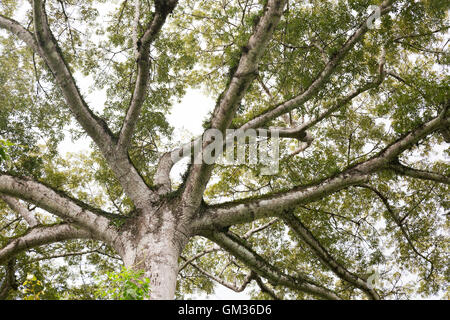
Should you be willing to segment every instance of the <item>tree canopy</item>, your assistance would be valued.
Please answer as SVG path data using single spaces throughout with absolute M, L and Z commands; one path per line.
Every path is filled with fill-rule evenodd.
M 102 0 L 2 0 L 0 4 L 0 299 L 94 299 L 103 276 L 128 264 L 126 246 L 120 247 L 115 240 L 130 232 L 135 217 L 149 216 L 148 232 L 159 232 L 158 223 L 165 225 L 165 214 L 157 212 L 166 202 L 174 205 L 176 232 L 188 231 L 177 260 L 176 299 L 213 291 L 217 284 L 259 299 L 363 298 L 386 299 L 448 297 L 450 148 L 449 111 L 449 1 L 440 0 L 197 0 L 106 1 Z M 171 110 L 191 90 L 199 90 L 216 101 L 203 123 L 204 129 L 276 129 L 280 136 L 278 173 L 264 176 L 262 163 L 175 163 L 174 156 L 184 144 L 190 146 L 199 138 L 186 135 L 180 142 L 167 118 Z M 82 141 L 90 139 L 89 153 L 61 153 L 65 139 Z M 81 91 L 79 81 L 89 81 L 90 92 Z M 99 92 L 106 92 L 105 102 L 97 106 Z M 184 173 L 174 178 L 174 166 Z

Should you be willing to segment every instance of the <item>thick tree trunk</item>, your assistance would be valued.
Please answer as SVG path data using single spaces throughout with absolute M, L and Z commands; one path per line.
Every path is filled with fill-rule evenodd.
M 150 299 L 155 300 L 165 300 L 174 299 L 176 287 L 178 271 L 178 260 L 180 253 L 174 248 L 163 250 L 164 242 L 161 242 L 157 244 L 161 249 L 142 251 L 136 257 L 134 265 L 137 269 L 145 269 L 144 277 L 149 278 L 150 280 Z
M 147 209 L 153 212 L 149 213 L 144 210 L 137 216 L 124 226 L 124 234 L 120 237 L 117 249 L 123 260 L 126 267 L 136 270 L 144 270 L 144 277 L 150 278 L 150 299 L 155 300 L 163 300 L 174 299 L 178 272 L 178 263 L 181 253 L 189 238 L 188 233 L 179 220 L 175 211 L 168 205 L 163 205 L 158 208 Z

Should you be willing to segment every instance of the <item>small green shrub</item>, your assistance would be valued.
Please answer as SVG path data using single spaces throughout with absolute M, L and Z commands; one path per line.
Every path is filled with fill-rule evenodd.
M 123 267 L 119 272 L 107 272 L 107 280 L 101 280 L 99 287 L 96 292 L 96 298 L 103 300 L 143 300 L 150 297 L 150 279 L 143 277 L 144 271 L 141 270 L 137 271 Z

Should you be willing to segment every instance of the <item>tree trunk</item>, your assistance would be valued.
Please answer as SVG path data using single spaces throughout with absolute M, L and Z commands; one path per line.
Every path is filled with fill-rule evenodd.
M 178 271 L 178 261 L 182 251 L 188 240 L 188 234 L 180 222 L 175 211 L 171 209 L 171 205 L 163 205 L 158 208 L 141 210 L 143 211 L 123 226 L 124 232 L 118 241 L 116 248 L 123 260 L 125 267 L 144 271 L 144 277 L 150 278 L 150 299 L 155 300 L 165 300 L 174 299 L 176 287 Z M 150 215 L 147 211 L 151 211 Z

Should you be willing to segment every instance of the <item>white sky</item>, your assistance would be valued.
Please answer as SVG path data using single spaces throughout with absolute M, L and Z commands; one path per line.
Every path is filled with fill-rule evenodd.
M 186 134 L 193 136 L 200 135 L 203 131 L 202 124 L 208 114 L 214 107 L 215 101 L 207 96 L 199 89 L 189 89 L 181 102 L 173 105 L 170 114 L 167 115 L 168 122 L 175 128 L 174 135 L 175 139 L 182 139 L 183 136 L 187 143 Z M 100 111 L 104 105 L 106 98 L 105 91 L 90 92 L 90 87 L 93 81 L 91 77 L 83 77 L 76 73 L 75 77 L 78 85 L 87 102 L 92 109 L 96 111 Z M 90 138 L 82 139 L 75 144 L 71 142 L 70 137 L 67 137 L 61 147 L 60 151 L 64 154 L 67 152 L 75 152 L 89 150 Z

